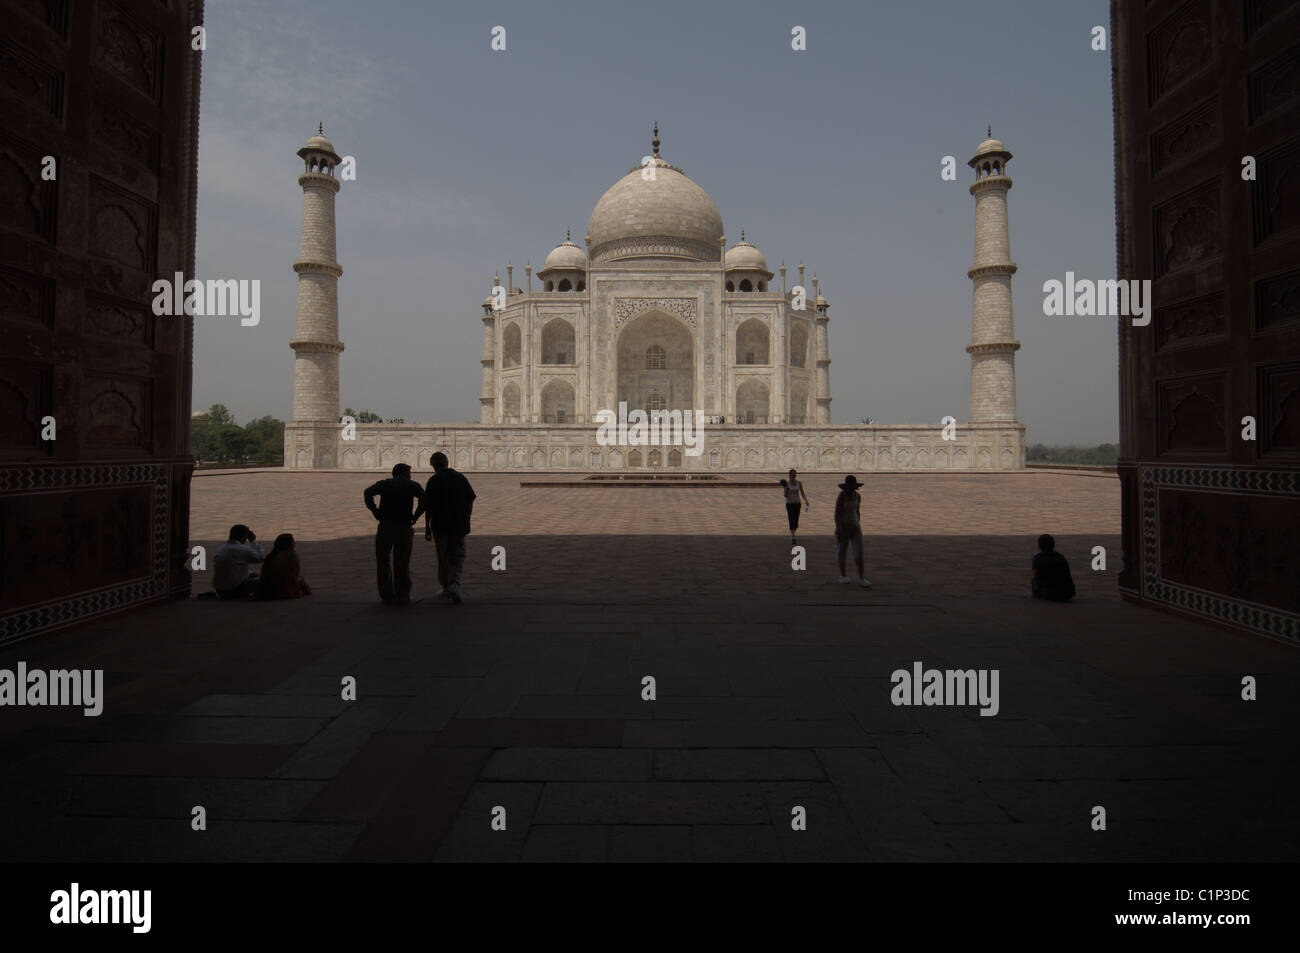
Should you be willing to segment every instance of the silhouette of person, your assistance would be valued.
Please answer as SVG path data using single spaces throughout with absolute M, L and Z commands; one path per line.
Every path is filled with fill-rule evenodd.
M 255 593 L 257 586 L 257 575 L 250 572 L 249 565 L 263 562 L 265 555 L 252 530 L 247 525 L 237 524 L 230 528 L 228 541 L 216 550 L 213 557 L 213 585 L 218 596 L 223 599 L 246 599 Z
M 841 583 L 847 584 L 851 581 L 846 572 L 846 559 L 848 547 L 852 546 L 860 586 L 868 589 L 871 585 L 864 575 L 863 535 L 861 529 L 860 512 L 861 498 L 856 488 L 864 485 L 857 481 L 855 476 L 850 474 L 839 486 L 841 491 L 836 500 L 834 518 L 837 547 L 837 557 Z
M 379 522 L 375 538 L 378 589 L 383 603 L 410 604 L 411 579 L 409 570 L 413 536 L 413 526 L 423 512 L 425 505 L 425 494 L 419 484 L 410 478 L 410 466 L 400 463 L 393 467 L 391 478 L 379 481 L 366 488 L 363 495 L 366 506 Z M 378 507 L 374 502 L 375 495 L 381 497 Z M 419 502 L 413 514 L 412 501 Z
M 435 541 L 438 565 L 438 577 L 441 588 L 436 597 L 459 605 L 462 601 L 461 580 L 466 553 L 466 537 L 469 533 L 473 505 L 476 495 L 466 477 L 451 467 L 445 454 L 438 452 L 433 454 L 430 461 L 436 473 L 428 480 L 425 488 L 426 510 L 425 539 Z
M 1055 539 L 1049 534 L 1042 534 L 1038 539 L 1039 552 L 1033 557 L 1032 564 L 1031 590 L 1033 597 L 1058 602 L 1067 602 L 1077 594 L 1067 559 L 1055 550 Z
M 257 597 L 262 600 L 271 599 L 294 598 L 311 594 L 311 588 L 301 576 L 300 560 L 295 549 L 295 540 L 291 534 L 283 533 L 276 538 L 272 551 L 263 562 L 261 577 L 258 584 Z
M 792 544 L 796 544 L 800 512 L 800 498 L 802 498 L 804 508 L 810 506 L 803 484 L 796 479 L 797 473 L 794 468 L 788 471 L 788 478 L 780 481 L 783 490 Z

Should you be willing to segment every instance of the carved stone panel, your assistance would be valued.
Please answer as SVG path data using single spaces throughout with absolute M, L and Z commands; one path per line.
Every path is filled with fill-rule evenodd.
M 1256 424 L 1260 455 L 1269 458 L 1300 458 L 1300 361 L 1282 364 L 1265 366 L 1258 369 L 1258 404 L 1260 417 Z
M 156 271 L 157 249 L 157 205 L 92 174 L 90 195 L 88 252 L 150 274 Z
M 1279 150 L 1258 157 L 1257 181 L 1252 192 L 1252 219 L 1254 227 L 1254 238 L 1256 245 L 1277 235 L 1300 228 L 1300 141 L 1295 141 Z
M 1214 50 L 1212 39 L 1209 3 L 1204 0 L 1196 0 L 1185 4 L 1159 24 L 1147 37 L 1148 87 L 1149 102 L 1154 104 L 1168 92 L 1212 65 Z
M 87 291 L 84 332 L 89 336 L 112 340 L 116 343 L 137 345 L 148 348 L 153 348 L 155 318 L 150 307 L 136 300 L 113 297 Z
M 161 99 L 161 81 L 163 46 L 162 36 L 125 12 L 122 8 L 108 0 L 101 0 L 96 28 L 95 51 L 97 62 L 103 69 L 153 101 Z
M 1227 445 L 1226 389 L 1224 375 L 1219 374 L 1160 381 L 1158 387 L 1158 434 L 1161 453 L 1223 453 Z
M 68 0 L 17 0 L 18 8 L 32 18 L 42 23 L 62 39 L 66 39 L 68 28 Z
M 1246 37 L 1252 37 L 1259 29 L 1300 5 L 1300 0 L 1243 0 Z
M 152 443 L 151 414 L 152 383 L 147 380 L 88 373 L 83 376 L 79 427 L 83 449 L 97 455 L 150 451 Z
M 1300 323 L 1300 269 L 1258 280 L 1254 287 L 1255 328 L 1260 331 L 1273 329 L 1285 325 Z
M 1191 267 L 1219 257 L 1223 252 L 1223 232 L 1219 184 L 1217 178 L 1168 201 L 1153 210 L 1153 234 L 1157 277 Z
M 62 122 L 64 113 L 65 81 L 63 73 L 54 66 L 35 57 L 22 49 L 6 36 L 0 34 L 0 93 L 43 113 L 55 121 Z
M 1300 46 L 1295 46 L 1247 76 L 1249 118 L 1252 123 L 1262 118 L 1269 118 L 1300 97 Z
M 7 459 L 30 459 L 48 455 L 53 445 L 41 439 L 42 419 L 50 412 L 50 376 L 48 368 L 34 363 L 11 360 L 0 360 L 0 457 Z
M 1159 571 L 1161 579 L 1183 586 L 1220 593 L 1238 600 L 1264 603 L 1288 611 L 1300 611 L 1300 587 L 1296 587 L 1293 566 L 1294 546 L 1297 540 L 1277 531 L 1280 526 L 1300 527 L 1300 499 L 1289 497 L 1236 496 L 1167 488 L 1159 490 Z
M 3 539 L 0 573 L 0 612 L 31 604 L 44 602 L 74 593 L 150 578 L 151 546 L 147 536 L 142 546 L 140 536 L 152 524 L 153 493 L 148 485 L 0 496 L 0 535 Z
M 1227 336 L 1226 295 L 1221 292 L 1211 294 L 1156 309 L 1155 318 L 1156 346 L 1158 350 L 1173 346 L 1194 346 L 1220 341 Z
M 97 102 L 93 118 L 93 133 L 97 142 L 124 155 L 133 162 L 147 169 L 154 174 L 158 174 L 161 155 L 161 137 L 158 132 L 143 122 L 130 116 L 126 112 Z
M 57 181 L 46 181 L 41 178 L 43 154 L 37 146 L 0 134 L 0 227 L 5 227 L 52 242 L 55 238 L 57 210 Z
M 1220 134 L 1217 117 L 1218 103 L 1216 98 L 1212 98 L 1188 113 L 1181 116 L 1156 132 L 1151 138 L 1151 169 L 1153 177 L 1169 167 L 1208 150 L 1219 142 Z
M 54 282 L 50 279 L 40 277 L 14 269 L 0 267 L 0 321 L 4 321 L 53 327 L 54 321 Z

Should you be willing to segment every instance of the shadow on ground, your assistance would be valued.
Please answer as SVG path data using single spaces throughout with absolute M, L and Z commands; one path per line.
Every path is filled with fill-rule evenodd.
M 304 572 L 318 594 L 297 602 L 238 604 L 186 600 L 63 631 L 0 653 L 0 667 L 103 668 L 108 690 L 102 717 L 45 708 L 0 708 L 0 858 L 7 860 L 800 860 L 1033 861 L 1292 860 L 1300 832 L 1289 798 L 1300 776 L 1295 730 L 1300 656 L 1285 646 L 1124 604 L 1116 594 L 1117 538 L 1061 537 L 1081 594 L 1071 606 L 1036 603 L 1025 595 L 1033 539 L 1014 537 L 869 537 L 866 591 L 837 584 L 830 536 L 806 536 L 808 570 L 794 571 L 786 537 L 595 536 L 471 538 L 465 606 L 436 603 L 432 546 L 416 539 L 414 606 L 396 609 L 377 602 L 369 537 L 301 544 Z M 975 707 L 902 707 L 891 704 L 891 673 L 920 660 L 926 667 L 999 670 L 1000 712 L 982 718 Z M 1107 546 L 1109 573 L 1088 571 L 1092 546 Z M 1259 701 L 1240 700 L 1243 675 L 1259 679 Z M 505 546 L 507 571 L 490 571 L 490 548 Z M 206 809 L 207 831 L 191 830 L 193 807 Z M 340 698 L 343 678 L 356 678 L 357 701 Z M 642 700 L 643 677 L 656 679 L 657 699 Z M 1092 830 L 1095 806 L 1106 808 L 1107 830 Z M 792 830 L 794 808 L 807 812 L 807 830 Z M 495 807 L 505 808 L 506 830 L 490 826 Z

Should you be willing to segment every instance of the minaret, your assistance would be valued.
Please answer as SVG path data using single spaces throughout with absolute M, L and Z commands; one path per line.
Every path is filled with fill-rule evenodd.
M 831 361 L 829 354 L 828 325 L 829 321 L 828 303 L 820 293 L 819 280 L 815 273 L 813 279 L 813 299 L 816 316 L 814 320 L 816 353 L 815 400 L 815 424 L 828 426 L 831 422 L 830 404 L 831 400 L 829 373 Z
M 341 184 L 334 174 L 340 158 L 330 141 L 323 137 L 323 125 L 297 153 L 305 162 L 305 171 L 297 179 L 304 192 L 300 253 L 292 268 L 298 274 L 297 335 L 289 344 L 295 353 L 293 421 L 327 423 L 336 431 L 339 417 L 339 355 L 345 348 L 338 335 L 337 281 L 343 272 L 336 259 L 335 198 Z
M 483 346 L 480 364 L 482 368 L 480 406 L 480 423 L 487 424 L 497 423 L 497 413 L 495 405 L 496 379 L 496 317 L 494 296 L 490 293 L 483 303 Z M 526 270 L 531 283 L 531 266 Z
M 976 171 L 976 179 L 968 189 L 976 201 L 974 265 L 967 273 L 973 282 L 972 339 L 966 349 L 972 360 L 970 422 L 1012 422 L 1017 420 L 1015 373 L 1015 353 L 1021 345 L 1014 337 L 1011 278 L 1018 268 L 1010 259 L 1007 195 L 1013 181 L 1006 175 L 1006 163 L 1012 156 L 1002 143 L 992 137 L 990 126 L 987 139 L 981 143 L 968 163 Z

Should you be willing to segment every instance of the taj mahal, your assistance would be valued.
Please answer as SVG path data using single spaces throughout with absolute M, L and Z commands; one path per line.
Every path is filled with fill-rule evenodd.
M 975 225 L 971 354 L 970 421 L 917 425 L 832 424 L 830 307 L 817 278 L 772 271 L 763 253 L 743 235 L 728 248 L 722 217 L 708 193 L 662 155 L 657 123 L 648 154 L 597 200 L 581 245 L 567 236 L 517 288 L 513 266 L 495 277 L 482 306 L 481 394 L 479 423 L 341 424 L 339 414 L 339 328 L 334 203 L 342 185 L 336 171 L 341 159 L 321 129 L 301 148 L 303 213 L 298 279 L 293 418 L 285 427 L 286 468 L 389 469 L 398 462 L 423 467 L 436 449 L 464 470 L 779 470 L 880 471 L 916 469 L 1013 470 L 1024 468 L 1026 435 L 1017 419 L 1012 301 L 1006 163 L 1012 156 L 990 132 L 968 163 L 974 172 Z M 685 453 L 680 445 L 613 445 L 598 439 L 598 422 L 621 407 L 649 417 L 689 412 L 701 423 L 699 445 Z

